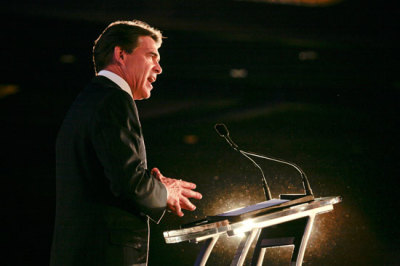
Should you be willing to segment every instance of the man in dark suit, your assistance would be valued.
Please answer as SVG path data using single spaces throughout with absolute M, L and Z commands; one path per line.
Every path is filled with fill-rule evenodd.
M 97 75 L 92 81 L 79 95 L 72 105 L 62 125 L 57 138 L 56 153 L 57 196 L 55 225 L 50 265 L 146 265 L 148 257 L 149 219 L 158 224 L 167 208 L 179 216 L 183 216 L 182 209 L 191 210 L 195 209 L 189 198 L 201 199 L 201 194 L 194 191 L 196 185 L 192 183 L 164 177 L 156 167 L 150 172 L 147 167 L 145 146 L 135 101 L 149 98 L 156 78 L 162 71 L 159 61 L 160 57 L 158 50 L 162 41 L 162 35 L 159 31 L 140 21 L 118 21 L 109 25 L 94 43 L 93 58 Z

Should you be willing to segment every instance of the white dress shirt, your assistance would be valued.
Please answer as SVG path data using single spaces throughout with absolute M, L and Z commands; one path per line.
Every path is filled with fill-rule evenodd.
M 126 81 L 118 75 L 110 71 L 106 70 L 102 70 L 96 75 L 106 77 L 115 83 L 123 90 L 129 94 L 132 98 L 133 100 L 133 96 L 130 87 Z

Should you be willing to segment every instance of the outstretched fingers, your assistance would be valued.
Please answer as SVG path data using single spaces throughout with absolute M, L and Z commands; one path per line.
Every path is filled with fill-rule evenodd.
M 151 172 L 152 175 L 163 183 L 166 187 L 168 192 L 167 205 L 168 209 L 172 211 L 175 214 L 181 217 L 185 214 L 182 211 L 182 209 L 193 211 L 196 209 L 196 206 L 190 202 L 189 198 L 200 199 L 202 198 L 202 194 L 193 190 L 196 188 L 196 184 L 194 183 L 176 179 L 166 177 L 165 178 L 157 168 L 153 168 Z
M 182 196 L 186 197 L 187 198 L 201 199 L 202 198 L 202 194 L 198 192 L 188 189 L 183 189 L 182 192 Z
M 185 197 L 181 197 L 180 202 L 180 204 L 181 208 L 186 210 L 193 211 L 197 208 L 196 207 L 195 205 L 191 203 L 189 199 Z
M 168 204 L 168 209 L 170 210 L 177 215 L 181 217 L 184 215 L 181 209 L 180 203 L 178 201 L 173 204 Z
M 179 180 L 180 186 L 184 188 L 190 189 L 194 189 L 196 188 L 196 184 L 194 184 L 194 183 L 181 180 Z

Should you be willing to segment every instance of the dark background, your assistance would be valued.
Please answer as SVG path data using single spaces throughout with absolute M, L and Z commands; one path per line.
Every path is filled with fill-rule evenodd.
M 213 130 L 214 123 L 223 122 L 229 127 L 233 140 L 244 149 L 286 159 L 300 165 L 307 174 L 316 197 L 342 196 L 343 200 L 332 212 L 318 216 L 304 259 L 304 265 L 396 265 L 399 260 L 398 202 L 397 198 L 398 160 L 398 108 L 400 84 L 399 73 L 398 9 L 386 1 L 343 1 L 335 5 L 319 7 L 292 6 L 241 1 L 120 1 L 38 1 L 34 4 L 27 1 L 1 4 L 0 142 L 1 159 L 3 238 L 6 265 L 48 265 L 54 218 L 55 198 L 54 146 L 56 134 L 69 105 L 92 76 L 91 51 L 94 40 L 109 23 L 118 19 L 141 19 L 162 30 L 167 39 L 160 50 L 163 73 L 158 79 L 151 100 L 138 102 L 151 167 L 158 166 L 165 175 L 195 182 L 203 196 L 194 213 L 187 213 L 182 219 L 168 214 L 160 225 L 152 227 L 150 265 L 192 265 L 201 245 L 186 243 L 166 245 L 161 232 L 178 228 L 180 224 L 264 200 L 258 171 L 231 149 Z M 274 197 L 282 193 L 301 193 L 301 184 L 297 172 L 289 167 L 269 162 L 260 162 L 265 171 Z M 229 265 L 239 238 L 225 238 L 220 240 L 210 258 L 209 265 Z M 265 262 L 271 265 L 287 265 L 291 248 L 268 250 Z M 241 74 L 242 78 L 233 78 L 232 72 Z

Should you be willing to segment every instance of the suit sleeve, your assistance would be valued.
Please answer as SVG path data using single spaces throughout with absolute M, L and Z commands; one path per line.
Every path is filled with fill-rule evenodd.
M 109 181 L 111 193 L 118 199 L 128 204 L 158 223 L 161 219 L 165 211 L 167 198 L 167 191 L 164 185 L 150 174 L 147 168 L 146 155 L 140 122 L 135 104 L 124 91 L 118 91 L 107 97 L 102 103 L 93 116 L 90 127 L 92 143 L 99 159 L 104 168 L 105 175 Z

